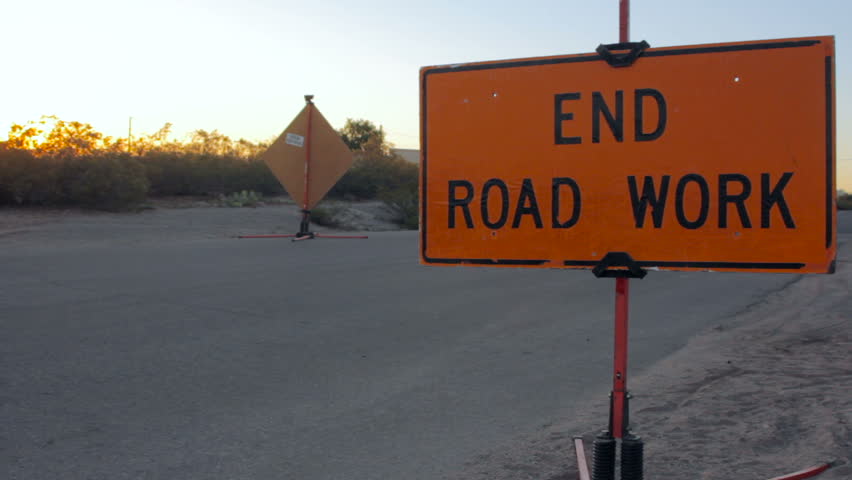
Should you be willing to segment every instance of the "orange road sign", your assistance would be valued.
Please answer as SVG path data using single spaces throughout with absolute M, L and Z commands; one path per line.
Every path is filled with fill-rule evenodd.
M 286 129 L 260 157 L 267 165 L 292 198 L 306 210 L 313 208 L 348 169 L 353 161 L 353 153 L 310 100 Z
M 626 252 L 644 269 L 809 273 L 832 273 L 836 254 L 834 37 L 819 37 L 648 49 L 630 66 L 615 69 L 596 53 L 426 67 L 421 69 L 421 259 L 424 264 L 572 268 L 593 268 L 610 252 Z

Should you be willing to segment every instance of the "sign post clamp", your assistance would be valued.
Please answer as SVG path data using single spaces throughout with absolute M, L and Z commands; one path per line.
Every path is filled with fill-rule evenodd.
M 631 66 L 650 46 L 644 39 L 640 42 L 624 42 L 613 44 L 602 44 L 597 47 L 596 52 L 612 67 L 618 68 Z M 627 51 L 624 53 L 614 53 L 614 51 Z

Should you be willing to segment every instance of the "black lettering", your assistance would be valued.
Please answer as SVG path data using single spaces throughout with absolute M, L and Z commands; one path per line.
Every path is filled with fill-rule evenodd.
M 765 173 L 761 174 L 761 228 L 770 228 L 771 213 L 772 207 L 777 205 L 783 220 L 786 227 L 791 229 L 796 227 L 787 204 L 785 200 L 783 191 L 793 176 L 793 172 L 784 172 L 781 178 L 770 192 L 770 173 Z
M 578 184 L 571 177 L 558 177 L 552 179 L 552 228 L 569 228 L 575 225 L 579 219 L 581 211 L 581 194 Z M 570 218 L 564 222 L 560 222 L 560 186 L 565 185 L 570 187 L 573 193 L 572 214 Z
M 635 141 L 650 141 L 655 140 L 661 136 L 665 130 L 667 121 L 667 108 L 666 101 L 661 92 L 654 89 L 637 89 L 635 92 L 634 102 L 635 128 Z M 645 133 L 644 126 L 644 97 L 650 97 L 654 99 L 657 105 L 658 111 L 658 119 L 656 129 L 650 133 Z
M 525 178 L 523 181 L 522 188 L 519 196 L 513 221 L 512 228 L 519 228 L 523 215 L 532 215 L 537 229 L 543 228 L 542 221 L 537 201 L 531 179 Z M 527 206 L 527 201 L 530 204 Z
M 681 178 L 676 188 L 676 212 L 678 221 L 684 228 L 691 229 L 696 229 L 702 226 L 707 220 L 709 209 L 709 188 L 705 179 L 701 176 L 697 174 L 688 174 Z M 694 182 L 699 186 L 701 194 L 701 203 L 698 218 L 694 221 L 687 220 L 684 208 L 684 196 L 686 187 L 690 182 Z
M 481 213 L 484 224 L 489 228 L 494 229 L 498 229 L 503 227 L 508 219 L 509 201 L 509 192 L 505 183 L 499 179 L 494 178 L 489 180 L 484 184 L 481 196 Z M 497 187 L 501 193 L 501 211 L 499 219 L 495 222 L 491 222 L 489 216 L 488 202 L 489 198 L 489 193 L 492 187 Z
M 579 100 L 582 95 L 578 92 L 570 93 L 555 94 L 555 128 L 554 132 L 555 136 L 555 144 L 580 144 L 582 140 L 580 136 L 570 137 L 563 136 L 563 121 L 573 120 L 573 113 L 569 112 L 563 112 L 563 102 L 568 101 Z
M 719 228 L 727 228 L 728 203 L 734 203 L 740 218 L 741 225 L 745 228 L 752 228 L 751 222 L 745 204 L 745 200 L 751 195 L 751 182 L 745 175 L 739 174 L 720 174 L 719 177 L 718 214 L 719 218 L 718 222 Z M 734 195 L 728 193 L 728 182 L 739 182 L 741 185 L 741 193 Z
M 653 177 L 648 176 L 644 177 L 642 196 L 639 197 L 637 185 L 635 176 L 628 176 L 628 183 L 636 228 L 643 228 L 647 208 L 649 204 L 651 205 L 653 222 L 655 228 L 661 228 L 666 204 L 667 193 L 670 181 L 670 175 L 664 175 L 661 181 L 659 197 L 657 195 L 654 183 Z
M 623 90 L 616 90 L 616 113 L 614 117 L 600 92 L 593 92 L 592 99 L 592 117 L 593 121 L 592 138 L 592 143 L 600 143 L 600 117 L 603 115 L 616 141 L 623 142 Z
M 469 181 L 461 180 L 449 180 L 448 224 L 448 228 L 455 228 L 456 220 L 455 214 L 457 208 L 461 208 L 465 221 L 466 228 L 473 228 L 473 222 L 469 207 L 470 203 L 474 197 L 474 190 L 472 185 Z M 456 194 L 457 188 L 463 188 L 467 190 L 464 198 L 458 198 Z

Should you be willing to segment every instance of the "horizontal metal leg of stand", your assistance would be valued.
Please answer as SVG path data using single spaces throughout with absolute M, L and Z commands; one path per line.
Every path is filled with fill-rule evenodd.
M 242 238 L 289 238 L 298 236 L 293 234 L 260 234 L 258 235 L 240 235 L 236 238 L 244 239 Z
M 310 234 L 268 234 L 246 235 L 240 235 L 236 238 L 243 239 L 270 238 L 294 238 L 294 240 L 303 240 L 313 238 L 345 239 L 368 239 L 369 237 L 365 235 L 332 235 L 314 233 Z

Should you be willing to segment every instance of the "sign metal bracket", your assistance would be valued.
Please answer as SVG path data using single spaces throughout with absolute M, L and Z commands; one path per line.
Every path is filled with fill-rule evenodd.
M 647 273 L 646 269 L 641 268 L 637 262 L 626 252 L 608 252 L 592 270 L 592 273 L 598 278 L 634 278 L 641 279 L 645 277 Z
M 612 44 L 600 44 L 595 51 L 612 67 L 630 67 L 650 46 L 647 41 L 643 40 L 639 42 L 623 42 Z M 615 53 L 615 51 L 620 51 L 624 53 Z

